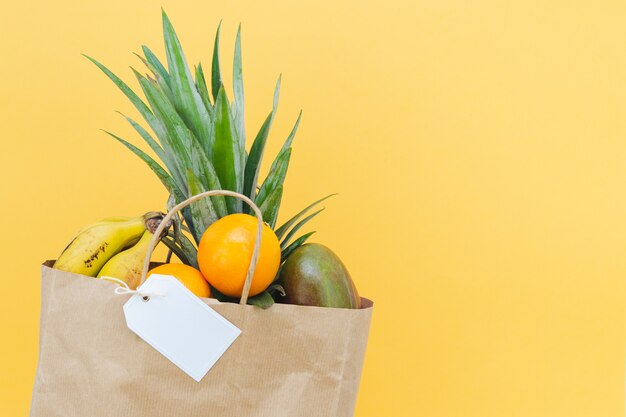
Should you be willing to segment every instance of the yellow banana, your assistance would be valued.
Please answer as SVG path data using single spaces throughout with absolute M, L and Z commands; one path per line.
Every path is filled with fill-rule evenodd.
M 141 274 L 148 247 L 153 235 L 150 230 L 146 230 L 135 245 L 117 254 L 107 261 L 98 274 L 98 277 L 111 277 L 119 279 L 125 282 L 132 289 L 136 289 L 140 282 Z
M 153 221 L 160 221 L 163 217 L 163 213 L 155 212 L 149 212 L 142 216 L 130 218 L 117 217 L 103 220 L 85 228 L 74 238 L 59 257 L 53 267 L 62 270 L 85 275 L 95 277 L 106 262 L 116 254 L 138 241 L 143 234 Z

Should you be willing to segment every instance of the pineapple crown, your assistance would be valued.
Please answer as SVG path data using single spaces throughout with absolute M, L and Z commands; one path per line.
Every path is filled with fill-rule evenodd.
M 167 14 L 163 10 L 162 17 L 167 69 L 147 45 L 142 46 L 143 56 L 137 55 L 150 72 L 144 75 L 132 68 L 144 95 L 147 105 L 128 85 L 101 63 L 85 54 L 125 95 L 141 115 L 151 132 L 130 117 L 123 115 L 156 156 L 160 163 L 141 149 L 111 132 L 105 131 L 145 162 L 169 192 L 168 209 L 191 196 L 208 190 L 223 189 L 239 192 L 249 197 L 261 209 L 265 223 L 275 228 L 283 193 L 283 186 L 290 160 L 293 141 L 301 119 L 301 112 L 278 154 L 274 160 L 266 177 L 259 187 L 259 174 L 265 147 L 277 109 L 281 80 L 280 76 L 275 87 L 272 108 L 254 138 L 248 153 L 246 149 L 246 133 L 244 123 L 244 90 L 242 73 L 241 26 L 237 29 L 233 65 L 233 84 L 234 100 L 230 103 L 224 87 L 219 56 L 221 22 L 217 29 L 212 56 L 210 80 L 206 78 L 201 63 L 194 67 L 193 75 L 185 58 L 181 45 Z M 190 234 L 197 244 L 207 227 L 220 218 L 232 213 L 250 213 L 249 208 L 236 199 L 222 196 L 197 201 L 182 211 L 182 218 L 176 218 L 173 229 L 161 240 L 185 263 L 196 267 L 196 248 L 184 232 Z M 307 214 L 329 195 L 314 202 L 274 231 L 281 242 L 282 260 L 309 238 L 313 231 L 294 239 L 299 229 L 324 209 Z

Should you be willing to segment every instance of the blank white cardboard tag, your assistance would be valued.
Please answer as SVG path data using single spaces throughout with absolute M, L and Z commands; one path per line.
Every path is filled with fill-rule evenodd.
M 132 296 L 123 307 L 128 327 L 141 338 L 194 379 L 199 382 L 241 333 L 240 330 L 204 303 L 175 278 L 171 276 L 153 274 L 138 290 L 143 293 L 156 294 L 145 301 L 138 293 Z

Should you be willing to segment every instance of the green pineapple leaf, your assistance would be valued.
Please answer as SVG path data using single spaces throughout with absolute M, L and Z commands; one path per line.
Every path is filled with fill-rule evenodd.
M 275 232 L 279 240 L 283 237 L 292 226 L 304 215 L 310 210 L 318 204 L 335 195 L 336 194 L 331 194 L 324 197 L 314 202 L 305 208 L 297 214 L 287 221 L 277 229 L 276 228 Z
M 209 225 L 218 220 L 219 218 L 210 199 L 208 198 L 204 198 L 193 203 L 188 206 L 190 210 L 194 226 L 194 238 L 198 243 L 202 235 Z M 187 170 L 188 182 L 188 193 L 190 196 L 199 194 L 206 191 L 206 189 L 191 169 Z
M 275 225 L 282 197 L 283 191 L 283 185 L 279 185 L 275 187 L 265 200 L 258 206 L 262 213 L 264 221 L 273 229 Z
M 116 139 L 146 163 L 150 169 L 154 172 L 164 185 L 169 192 L 182 197 L 182 193 L 170 176 L 156 161 L 140 149 L 116 135 L 105 130 L 104 132 Z
M 213 110 L 212 104 L 211 104 L 205 77 L 201 63 L 199 63 L 195 70 L 196 74 L 196 85 L 202 99 L 209 114 L 212 114 Z
M 177 173 L 177 167 L 176 162 L 172 155 L 164 151 L 161 147 L 143 127 L 138 123 L 131 118 L 123 114 L 118 112 L 120 114 L 125 118 L 138 133 L 146 142 L 155 153 L 170 173 Z M 178 180 L 178 184 L 184 183 L 181 177 Z M 185 188 L 183 187 L 179 186 L 179 188 Z
M 233 84 L 234 98 L 233 113 L 236 129 L 239 139 L 241 148 L 245 149 L 246 140 L 245 135 L 244 110 L 244 93 L 242 69 L 241 35 L 241 25 L 239 25 L 235 43 L 233 71 Z
M 147 46 L 143 45 L 142 48 L 146 61 L 150 64 L 152 70 L 157 76 L 157 74 L 164 79 L 169 86 L 171 86 L 170 78 L 169 74 L 163 65 L 160 61 L 156 56 Z
M 309 237 L 315 233 L 315 230 L 304 235 L 297 239 L 283 250 L 282 249 L 281 256 L 281 263 L 285 261 L 294 250 L 301 246 L 307 241 Z
M 247 304 L 256 306 L 262 309 L 266 309 L 270 307 L 275 303 L 273 298 L 267 290 L 255 296 L 247 299 Z
M 256 200 L 257 205 L 262 205 L 267 197 L 278 187 L 283 185 L 286 175 L 291 154 L 291 148 L 287 148 L 279 153 L 270 170 L 257 195 Z
M 159 137 L 165 151 L 173 156 L 176 168 L 175 176 L 179 177 L 181 184 L 185 184 L 185 170 L 191 165 L 191 161 L 189 151 L 191 147 L 191 143 L 197 140 L 176 111 L 176 110 L 163 91 L 159 89 L 158 84 L 148 79 L 135 71 L 134 72 L 151 107 L 161 124 L 163 132 Z
M 256 136 L 250 149 L 250 152 L 247 158 L 244 173 L 244 185 L 243 194 L 250 198 L 254 201 L 256 194 L 256 186 L 262 158 L 272 121 L 272 112 L 266 118 Z
M 150 109 L 132 90 L 129 86 L 107 68 L 96 60 L 86 55 L 83 55 L 98 67 L 127 97 L 139 112 L 154 132 L 159 140 L 166 154 L 172 155 L 175 160 L 177 154 L 171 146 L 166 130 L 160 120 L 154 115 Z M 184 178 L 183 171 L 178 168 L 178 164 L 176 164 L 176 169 L 170 172 L 179 185 L 184 185 Z
M 294 126 L 291 131 L 281 149 L 282 152 L 288 148 L 290 148 L 300 123 L 302 115 L 302 111 L 300 111 Z
M 138 133 L 161 160 L 167 166 L 167 157 L 160 145 L 159 145 L 145 129 L 131 118 L 127 116 L 120 112 L 117 112 L 125 118 Z
M 199 180 L 205 190 L 221 189 L 221 185 L 213 167 L 207 158 L 206 153 L 192 133 L 186 126 L 171 103 L 155 83 L 135 72 L 146 97 L 155 112 L 163 122 L 167 133 L 165 137 L 171 150 L 171 154 L 176 156 L 177 171 L 186 171 L 189 167 L 193 170 L 195 178 Z M 211 200 L 219 218 L 225 216 L 227 212 L 224 197 L 215 195 Z M 200 224 L 195 224 L 188 224 L 197 239 L 206 229 Z M 188 192 L 188 184 L 189 178 L 186 174 L 179 187 Z M 193 218 L 188 209 L 182 212 L 187 221 Z
M 90 60 L 93 63 L 122 91 L 148 123 L 160 139 L 159 130 L 155 129 L 155 125 L 159 125 L 158 121 L 149 108 L 133 91 L 129 86 L 107 68 L 95 59 L 83 54 L 83 56 Z
M 212 76 L 211 80 L 212 88 L 212 93 L 214 101 L 217 101 L 217 97 L 221 86 L 223 84 L 221 74 L 219 58 L 219 49 L 221 26 L 221 22 L 220 20 L 216 33 L 214 44 L 213 54 L 212 61 Z
M 156 82 L 158 83 L 160 88 L 164 91 L 170 100 L 174 100 L 174 95 L 172 91 L 169 83 L 152 64 L 139 54 L 135 54 L 153 74 Z
M 185 254 L 186 254 L 190 261 L 189 265 L 194 266 L 192 267 L 198 268 L 197 257 L 197 249 L 191 241 L 181 232 L 178 238 L 178 241 Z
M 170 73 L 172 90 L 177 93 L 173 96 L 175 109 L 180 113 L 180 117 L 184 120 L 187 126 L 206 149 L 210 149 L 210 145 L 208 142 L 210 138 L 209 132 L 211 123 L 209 114 L 192 78 L 190 71 L 187 65 L 183 51 L 177 36 L 171 23 L 165 12 L 163 10 L 163 29 L 168 66 Z
M 244 176 L 244 189 L 243 193 L 254 201 L 256 197 L 258 178 L 266 142 L 277 110 L 281 81 L 281 77 L 279 77 L 274 92 L 273 108 L 271 112 L 266 118 L 252 144 L 249 155 L 246 161 Z
M 256 199 L 257 204 L 263 204 L 263 202 L 276 186 L 283 184 L 287 173 L 291 152 L 291 144 L 296 133 L 301 119 L 302 112 L 300 112 L 295 124 L 293 128 L 276 158 L 271 165 L 269 173 L 258 192 Z M 280 200 L 277 205 L 280 206 Z
M 172 151 L 172 155 L 176 155 L 176 165 L 179 170 L 186 171 L 189 167 L 193 170 L 195 178 L 199 180 L 205 190 L 222 189 L 220 181 L 213 166 L 207 158 L 206 151 L 187 127 L 171 103 L 155 83 L 135 72 L 143 91 L 154 111 L 163 122 L 167 134 L 165 136 Z M 211 198 L 219 219 L 227 214 L 226 204 L 223 196 L 215 196 Z M 196 232 L 196 236 L 204 232 L 205 228 L 190 225 Z M 187 175 L 182 183 L 187 189 L 189 179 Z
M 187 230 L 185 231 L 190 232 L 188 228 L 184 226 L 179 216 L 175 215 L 173 218 L 174 239 L 181 249 L 189 261 L 188 265 L 198 268 L 197 257 L 197 248 L 193 244 L 182 231 Z M 168 207 L 168 212 L 172 208 Z
M 182 213 L 179 213 L 172 217 L 174 239 L 188 257 L 193 261 L 190 265 L 197 267 L 197 249 L 189 239 L 183 232 L 191 233 L 190 229 L 183 223 L 183 219 L 181 219 Z M 176 204 L 176 197 L 171 193 L 167 201 L 167 212 L 171 211 Z
M 198 148 L 195 142 L 190 150 L 191 154 L 192 170 L 200 180 L 206 190 L 217 190 L 222 189 L 219 179 L 212 164 L 208 160 L 206 156 L 202 150 Z M 219 218 L 226 216 L 228 213 L 225 197 L 223 196 L 214 196 L 209 197 L 217 213 Z M 203 232 L 204 228 L 200 231 Z
M 280 243 L 281 250 L 284 250 L 288 245 L 291 239 L 297 232 L 301 227 L 325 209 L 323 208 L 316 211 L 310 215 L 306 217 L 296 224 L 293 228 Z
M 166 209 L 168 212 L 171 211 L 176 204 L 176 197 L 172 194 L 170 193 L 166 202 Z
M 183 250 L 176 242 L 171 234 L 170 235 L 162 237 L 161 240 L 169 250 L 170 250 L 185 264 L 189 265 L 193 265 L 192 261 Z
M 243 150 L 240 145 L 230 111 L 228 100 L 223 86 L 221 86 L 218 93 L 215 106 L 215 112 L 214 129 L 215 129 L 212 159 L 213 164 L 221 185 L 225 189 L 241 193 L 243 186 Z M 227 205 L 230 213 L 238 213 L 242 212 L 242 206 L 241 201 L 231 198 L 227 198 Z

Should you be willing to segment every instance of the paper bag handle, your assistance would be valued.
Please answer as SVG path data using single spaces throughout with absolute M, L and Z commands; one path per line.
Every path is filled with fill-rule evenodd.
M 255 269 L 259 254 L 262 237 L 263 223 L 263 216 L 260 210 L 251 199 L 242 194 L 236 192 L 225 190 L 211 190 L 193 196 L 183 201 L 175 206 L 168 212 L 155 231 L 148 247 L 146 256 L 143 267 L 140 284 L 144 283 L 146 279 L 152 254 L 164 230 L 174 215 L 183 208 L 203 198 L 214 196 L 225 196 L 237 198 L 248 204 L 254 212 L 258 220 L 256 239 L 241 297 L 240 304 L 246 305 Z

